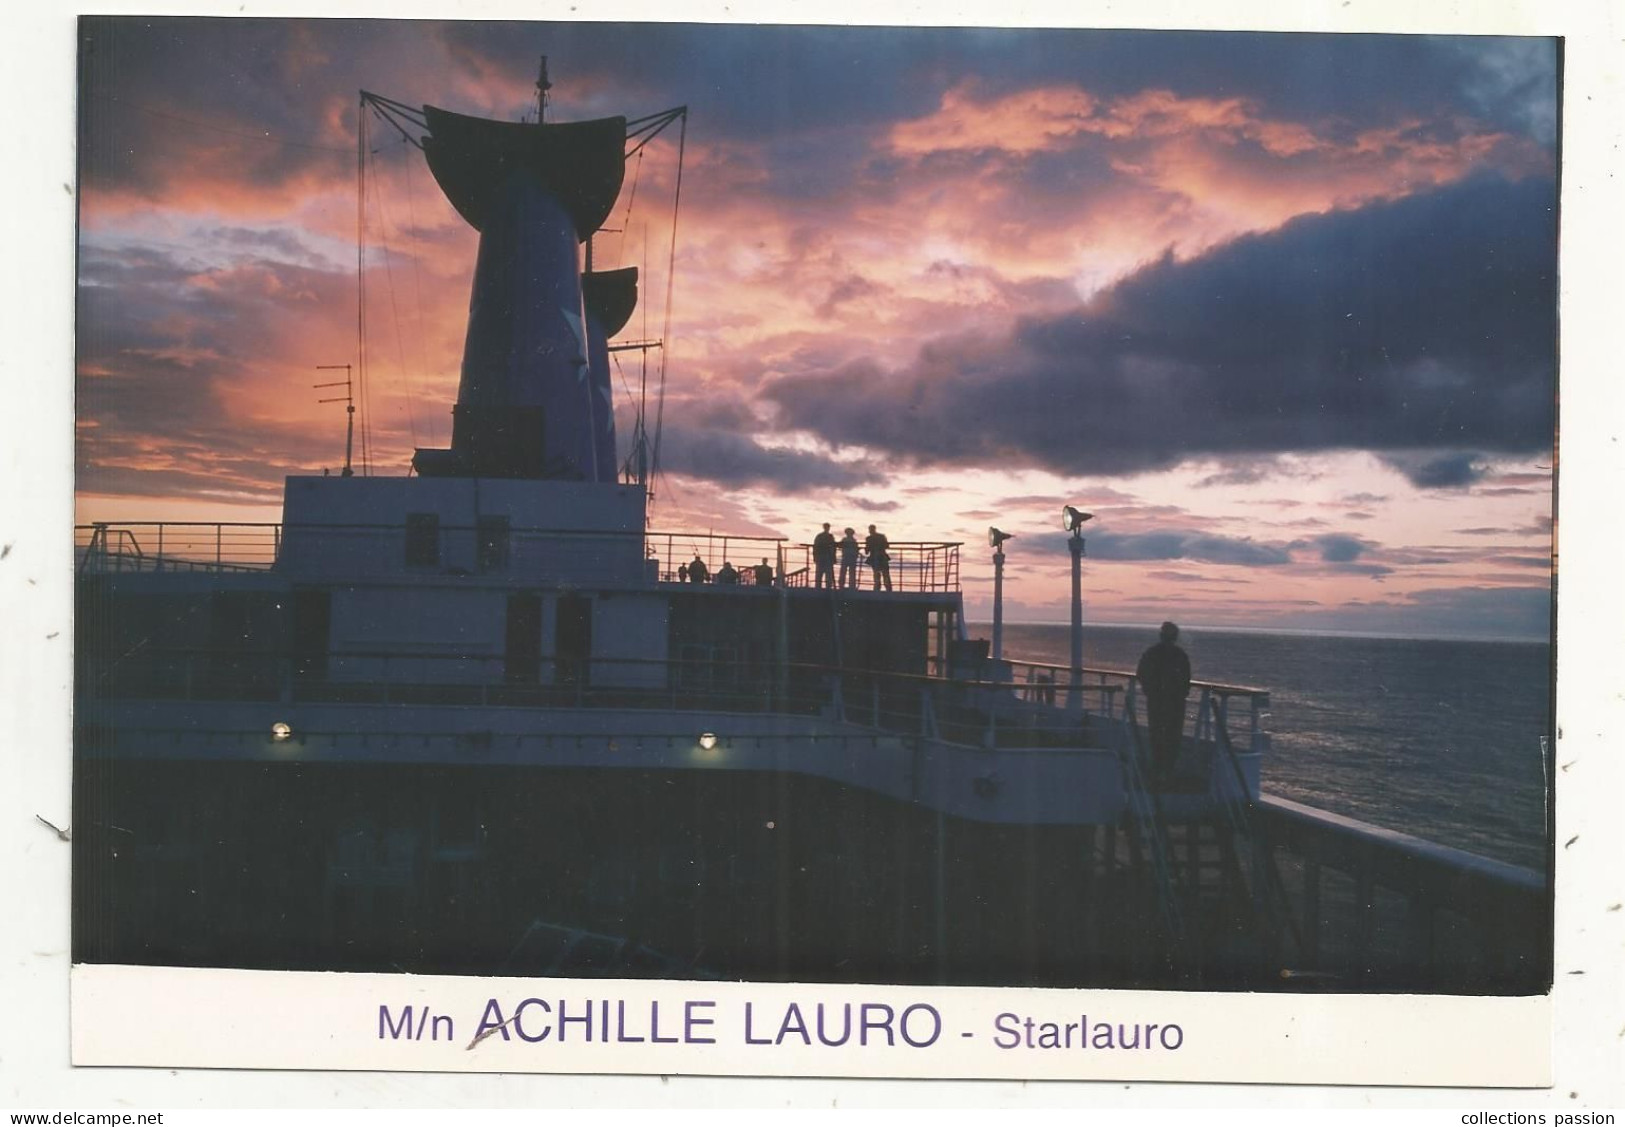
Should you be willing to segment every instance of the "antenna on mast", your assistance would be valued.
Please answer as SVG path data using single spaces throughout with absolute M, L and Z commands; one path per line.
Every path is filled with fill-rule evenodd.
M 545 121 L 548 93 L 552 85 L 548 77 L 547 56 L 543 55 L 540 59 L 538 77 L 536 82 L 538 123 Z
M 355 408 L 353 396 L 352 364 L 317 365 L 316 370 L 334 370 L 343 369 L 346 373 L 345 380 L 311 385 L 316 389 L 328 389 L 343 386 L 346 393 L 342 396 L 319 399 L 320 404 L 342 402 L 346 404 L 347 417 L 345 459 L 341 477 L 353 477 L 352 458 Z

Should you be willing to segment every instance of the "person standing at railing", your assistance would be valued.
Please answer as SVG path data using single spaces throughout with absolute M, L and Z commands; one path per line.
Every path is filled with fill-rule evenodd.
M 1188 655 L 1177 643 L 1179 629 L 1173 622 L 1164 622 L 1161 627 L 1159 641 L 1144 652 L 1137 666 L 1136 676 L 1145 696 L 1151 751 L 1151 785 L 1153 789 L 1164 789 L 1171 784 L 1181 744 L 1185 707 L 1191 684 L 1191 670 Z
M 709 570 L 697 552 L 695 558 L 688 564 L 688 577 L 690 582 L 700 584 L 708 582 L 709 578 Z
M 815 588 L 835 587 L 834 565 L 836 552 L 836 542 L 830 530 L 830 524 L 826 522 L 822 525 L 822 530 L 814 539 L 812 545 L 812 553 L 815 566 Z
M 838 545 L 840 554 L 840 565 L 839 588 L 844 589 L 857 589 L 858 585 L 857 572 L 860 548 L 853 528 L 847 527 Z
M 765 557 L 752 569 L 754 576 L 755 585 L 762 587 L 771 587 L 774 583 L 774 570 Z
M 873 589 L 879 591 L 884 583 L 884 589 L 889 592 L 892 588 L 889 566 L 889 542 L 886 536 L 878 531 L 875 525 L 871 524 L 868 528 L 869 533 L 865 541 L 865 549 L 873 576 Z
M 725 560 L 716 575 L 716 583 L 720 585 L 738 585 L 740 577 L 738 571 L 732 566 L 731 562 Z

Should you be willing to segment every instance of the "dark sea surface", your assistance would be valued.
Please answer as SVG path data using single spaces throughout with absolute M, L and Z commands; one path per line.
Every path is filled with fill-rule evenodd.
M 1545 754 L 1552 709 L 1551 646 L 1543 642 L 1434 640 L 1185 629 L 1180 640 L 1190 656 L 1195 679 L 1270 690 L 1273 749 L 1263 766 L 1263 788 L 1273 794 L 1514 864 L 1544 870 L 1547 852 Z M 1084 664 L 1090 667 L 1131 671 L 1156 631 L 1139 627 L 1085 626 Z M 1069 627 L 1006 625 L 1004 647 L 1007 658 L 1065 665 L 1069 659 Z M 1238 713 L 1231 729 L 1240 736 L 1246 722 Z M 987 636 L 985 625 L 971 632 Z

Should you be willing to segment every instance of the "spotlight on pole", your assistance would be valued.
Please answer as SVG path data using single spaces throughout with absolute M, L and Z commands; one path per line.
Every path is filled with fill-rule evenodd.
M 1082 705 L 1082 636 L 1083 612 L 1081 564 L 1085 551 L 1082 529 L 1084 524 L 1093 518 L 1093 514 L 1083 511 L 1072 505 L 1065 505 L 1062 511 L 1062 527 L 1071 534 L 1068 544 L 1071 558 L 1071 617 L 1068 710 L 1074 713 L 1080 712 Z
M 1002 660 L 1002 636 L 1003 614 L 1002 601 L 1003 573 L 1005 558 L 1003 543 L 1014 536 L 990 525 L 988 532 L 989 545 L 993 549 L 994 579 L 992 658 L 995 662 Z

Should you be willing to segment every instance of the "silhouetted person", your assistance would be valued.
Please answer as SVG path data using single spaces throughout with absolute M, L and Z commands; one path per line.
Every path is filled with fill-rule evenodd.
M 688 564 L 681 564 L 678 569 L 678 581 L 681 583 L 688 583 L 690 576 L 690 572 Z
M 739 583 L 739 573 L 726 559 L 716 574 L 715 582 L 720 585 L 735 585 Z
M 840 573 L 839 586 L 843 589 L 849 588 L 854 589 L 858 588 L 857 572 L 860 550 L 860 546 L 855 537 L 854 528 L 847 527 L 838 545 L 840 556 Z
M 1181 743 L 1186 699 L 1190 691 L 1191 674 L 1188 656 L 1176 643 L 1179 633 L 1177 625 L 1166 621 L 1161 628 L 1159 641 L 1144 652 L 1138 664 L 1136 675 L 1145 695 L 1151 750 L 1151 784 L 1154 789 L 1163 789 L 1171 782 Z
M 688 565 L 689 580 L 694 583 L 701 584 L 708 582 L 710 577 L 709 570 L 697 552 L 695 557 Z
M 753 568 L 755 584 L 762 587 L 772 587 L 774 582 L 774 569 L 764 557 L 759 564 Z
M 830 523 L 824 523 L 821 531 L 814 539 L 812 545 L 812 554 L 815 566 L 815 588 L 835 587 L 834 563 L 836 552 L 836 542 L 830 531 Z
M 876 526 L 871 524 L 868 528 L 869 533 L 864 542 L 864 546 L 873 575 L 873 590 L 880 590 L 883 583 L 885 590 L 890 591 L 892 586 L 889 568 L 889 542 L 885 535 L 877 531 Z

